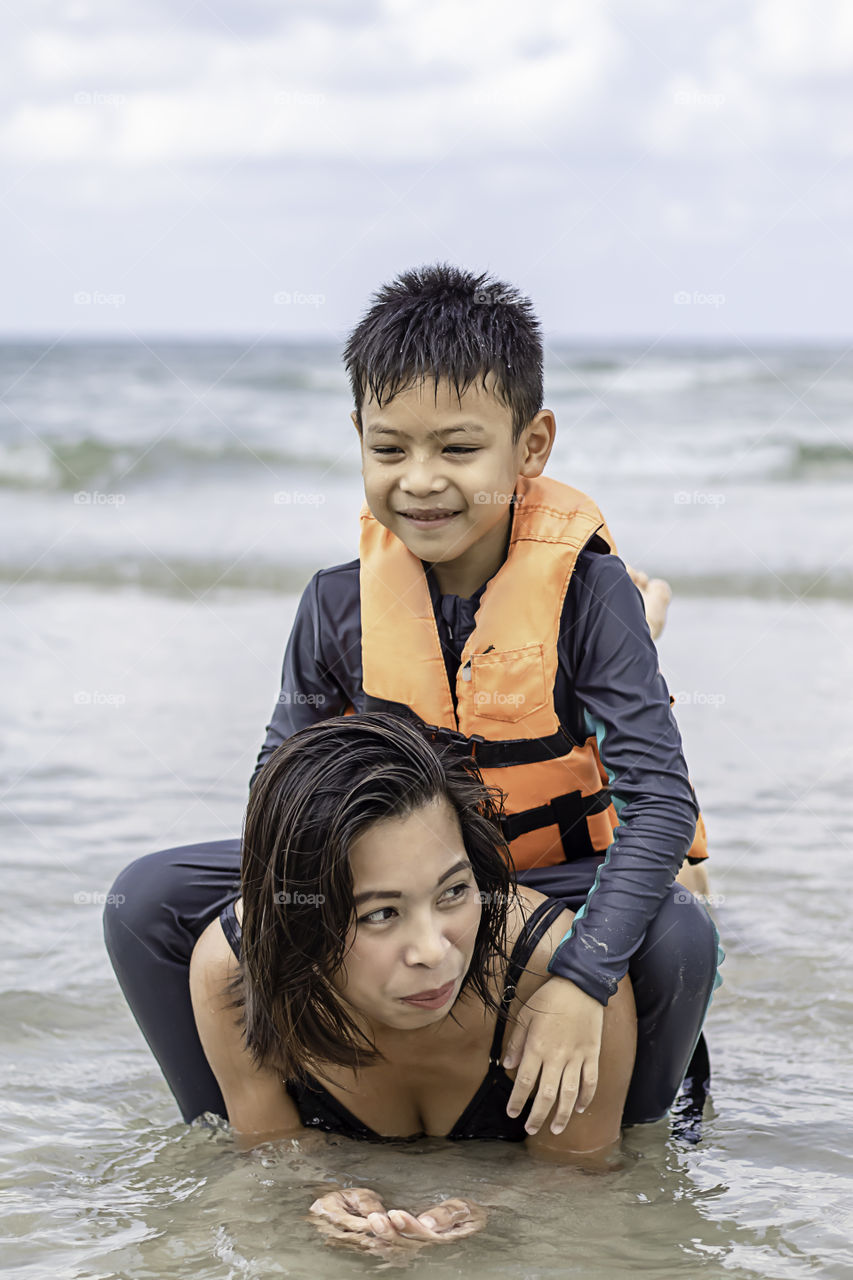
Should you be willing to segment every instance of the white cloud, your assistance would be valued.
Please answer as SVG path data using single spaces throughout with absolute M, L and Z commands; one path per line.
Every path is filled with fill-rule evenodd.
M 749 58 L 758 71 L 786 79 L 838 74 L 853 70 L 853 9 L 848 0 L 821 0 L 817 3 L 805 4 L 800 0 L 759 0 L 755 7 L 753 23 L 754 41 L 748 51 Z
M 853 6 L 843 0 L 807 7 L 798 0 L 754 0 L 753 7 L 698 10 L 693 42 L 676 39 L 683 28 L 679 7 L 665 3 L 600 5 L 592 0 L 530 0 L 525 6 L 482 0 L 440 0 L 426 7 L 418 0 L 384 0 L 362 14 L 327 0 L 306 10 L 273 4 L 193 6 L 187 11 L 128 4 L 117 11 L 78 3 L 59 10 L 43 3 L 7 32 L 9 74 L 0 137 L 0 155 L 13 162 L 139 165 L 257 156 L 342 158 L 356 156 L 375 162 L 441 157 L 463 134 L 492 154 L 539 141 L 610 153 L 631 140 L 662 157 L 737 155 L 739 146 L 780 148 L 806 141 L 827 156 L 844 152 L 847 135 L 841 116 L 827 120 L 816 77 L 839 76 L 853 66 Z
M 206 0 L 183 9 L 167 0 L 75 0 L 68 6 L 35 0 L 15 19 L 3 10 L 8 75 L 0 89 L 0 153 L 12 275 L 22 282 L 6 328 L 50 312 L 79 324 L 104 323 L 100 314 L 62 309 L 78 288 L 104 288 L 128 295 L 119 321 L 137 325 L 265 327 L 275 289 L 297 288 L 326 294 L 325 327 L 345 326 L 366 290 L 402 267 L 443 257 L 522 281 L 562 328 L 640 330 L 644 315 L 667 328 L 674 290 L 727 288 L 727 324 L 764 314 L 768 333 L 786 307 L 790 325 L 827 326 L 812 304 L 814 280 L 847 260 L 852 196 L 841 163 L 849 154 L 853 7 L 830 0 L 806 10 L 797 0 L 721 0 L 686 11 L 672 0 L 465 1 L 373 0 L 356 8 L 346 0 Z M 695 309 L 678 324 L 709 321 Z
M 561 7 L 538 1 L 524 10 L 473 0 L 462 7 L 447 0 L 427 8 L 408 0 L 385 0 L 382 26 L 366 24 L 341 36 L 321 15 L 283 23 L 275 34 L 234 36 L 226 27 L 125 32 L 41 28 L 23 37 L 18 51 L 26 73 L 0 131 L 0 151 L 10 159 L 128 164 L 259 155 L 342 157 L 356 155 L 382 160 L 440 157 L 458 137 L 460 124 L 492 150 L 588 125 L 588 109 L 618 57 L 619 40 L 602 12 L 579 0 Z

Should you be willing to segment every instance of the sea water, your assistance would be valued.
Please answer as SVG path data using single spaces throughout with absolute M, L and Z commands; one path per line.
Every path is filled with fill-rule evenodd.
M 487 1231 L 456 1246 L 429 1249 L 410 1264 L 412 1274 L 489 1277 L 792 1277 L 853 1275 L 853 1107 L 850 891 L 853 733 L 853 357 L 841 348 L 548 345 L 545 401 L 557 415 L 558 437 L 547 473 L 591 493 L 603 509 L 624 559 L 673 585 L 674 597 L 659 649 L 710 836 L 712 908 L 728 956 L 707 1023 L 714 1082 L 699 1145 L 680 1142 L 665 1122 L 627 1132 L 625 1168 L 605 1178 L 538 1163 L 512 1144 L 426 1142 L 382 1149 L 338 1139 L 236 1155 L 227 1130 L 185 1126 L 117 987 L 102 944 L 100 914 L 114 876 L 130 859 L 155 849 L 239 834 L 249 778 L 277 695 L 282 655 L 300 592 L 316 568 L 355 557 L 361 496 L 358 447 L 339 353 L 333 346 L 151 341 L 128 344 L 8 342 L 0 349 L 0 589 L 5 731 L 2 743 L 3 925 L 0 994 L 3 1088 L 0 1094 L 0 1267 L 22 1278 L 362 1277 L 381 1263 L 324 1247 L 305 1211 L 318 1193 L 338 1185 L 367 1185 L 415 1213 L 441 1197 L 467 1195 L 490 1209 Z

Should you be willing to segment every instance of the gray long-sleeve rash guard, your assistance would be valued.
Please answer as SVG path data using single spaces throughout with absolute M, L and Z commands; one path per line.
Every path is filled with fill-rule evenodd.
M 666 687 L 645 619 L 642 599 L 621 561 L 594 538 L 580 555 L 566 595 L 561 622 L 555 700 L 559 720 L 578 741 L 595 734 L 621 825 L 585 902 L 549 965 L 550 972 L 568 978 L 603 1005 L 614 992 L 692 843 L 698 813 Z M 250 786 L 272 750 L 302 727 L 344 712 L 350 703 L 357 712 L 365 710 L 361 660 L 359 560 L 316 572 L 302 595 L 284 657 L 281 689 Z M 473 629 L 475 612 L 485 585 L 470 600 L 440 595 L 431 572 L 427 574 L 452 691 L 462 647 Z

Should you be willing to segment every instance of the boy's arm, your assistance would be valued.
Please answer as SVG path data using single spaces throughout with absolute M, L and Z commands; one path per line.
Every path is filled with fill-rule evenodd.
M 590 736 L 595 734 L 620 824 L 586 901 L 549 965 L 550 972 L 568 979 L 603 1005 L 612 995 L 692 844 L 698 813 L 666 687 L 644 615 L 642 602 L 621 561 L 613 555 L 590 555 L 572 593 L 577 612 L 573 618 L 570 642 L 573 685 Z
M 343 713 L 351 703 L 327 663 L 323 648 L 323 615 L 320 602 L 320 573 L 316 573 L 306 587 L 301 598 L 286 647 L 282 669 L 281 688 L 249 786 L 250 791 L 266 760 L 279 745 L 300 729 L 317 722 Z
M 519 1067 L 507 1110 L 512 1116 L 522 1108 L 541 1070 L 540 1089 L 526 1125 L 528 1133 L 536 1133 L 548 1117 L 553 1099 L 560 1093 L 564 1114 L 576 1103 L 581 1110 L 589 1105 L 597 1090 L 603 1007 L 612 997 L 691 844 L 698 814 L 669 700 L 645 617 L 640 595 L 616 556 L 591 554 L 580 559 L 567 596 L 559 661 L 567 668 L 589 735 L 595 735 L 620 824 L 590 893 L 547 966 L 553 978 L 537 992 L 536 1006 L 525 1008 L 509 1041 L 504 1067 Z M 574 724 L 573 708 L 557 708 L 563 723 Z

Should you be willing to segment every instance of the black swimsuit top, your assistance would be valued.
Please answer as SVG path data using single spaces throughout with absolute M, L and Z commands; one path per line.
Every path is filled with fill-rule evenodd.
M 506 1109 L 514 1083 L 500 1063 L 504 1030 L 516 986 L 540 939 L 564 908 L 564 903 L 547 898 L 530 914 L 512 951 L 489 1055 L 488 1071 L 475 1094 L 446 1136 L 448 1140 L 477 1139 L 499 1139 L 507 1141 L 523 1141 L 527 1136 L 524 1127 L 534 1100 L 535 1092 L 527 1101 L 520 1114 L 514 1118 L 507 1116 Z M 295 1102 L 303 1125 L 358 1139 L 377 1142 L 414 1141 L 427 1136 L 422 1133 L 395 1139 L 378 1134 L 355 1116 L 316 1079 L 311 1076 L 305 1085 L 290 1080 L 285 1082 L 288 1093 Z M 240 958 L 241 931 L 232 901 L 222 912 L 220 918 L 224 933 L 236 956 Z

